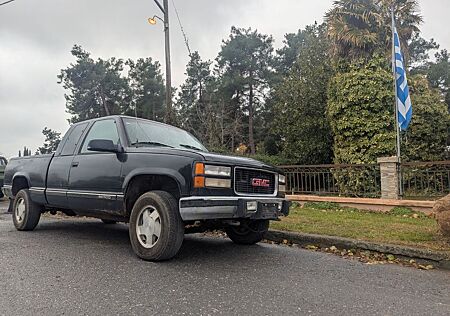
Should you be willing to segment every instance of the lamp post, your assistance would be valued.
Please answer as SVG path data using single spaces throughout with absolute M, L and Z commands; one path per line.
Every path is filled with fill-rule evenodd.
M 165 50 L 166 72 L 166 109 L 164 121 L 169 124 L 174 123 L 173 114 L 172 104 L 171 83 L 171 72 L 170 49 L 169 24 L 169 15 L 168 0 L 163 0 L 163 5 L 162 7 L 158 0 L 153 0 L 164 15 L 163 19 L 155 15 L 153 18 L 149 18 L 148 21 L 150 24 L 155 25 L 158 19 L 162 21 L 164 25 L 165 39 Z

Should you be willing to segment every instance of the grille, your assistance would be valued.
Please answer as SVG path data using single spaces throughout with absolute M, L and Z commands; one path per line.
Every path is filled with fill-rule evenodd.
M 275 173 L 267 172 L 259 170 L 251 169 L 235 168 L 235 179 L 234 184 L 236 193 L 250 194 L 273 195 L 275 191 Z M 255 186 L 252 185 L 252 179 L 256 179 L 269 180 L 269 187 Z

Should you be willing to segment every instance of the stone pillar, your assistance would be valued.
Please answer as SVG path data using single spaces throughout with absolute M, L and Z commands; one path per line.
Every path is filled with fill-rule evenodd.
M 378 158 L 376 162 L 380 165 L 381 183 L 381 199 L 399 199 L 399 181 L 397 169 L 398 160 L 396 156 L 392 157 L 388 157 Z

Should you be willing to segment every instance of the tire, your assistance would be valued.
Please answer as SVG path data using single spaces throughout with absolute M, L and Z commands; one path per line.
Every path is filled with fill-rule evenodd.
M 27 189 L 21 189 L 16 195 L 13 204 L 13 213 L 12 215 L 15 228 L 20 231 L 30 231 L 34 229 L 37 225 L 40 219 L 41 213 L 41 206 L 38 204 L 33 202 L 30 197 L 29 190 Z
M 176 255 L 181 247 L 184 237 L 184 224 L 179 213 L 177 202 L 172 195 L 164 191 L 151 191 L 140 196 L 134 205 L 131 213 L 129 227 L 129 234 L 132 247 L 136 255 L 142 259 L 150 261 L 159 261 L 171 259 Z
M 117 222 L 117 221 L 105 219 L 101 219 L 101 220 L 104 224 L 109 225 L 116 224 Z
M 225 229 L 227 235 L 234 243 L 244 245 L 251 245 L 255 244 L 259 242 L 264 238 L 264 234 L 268 231 L 269 225 L 269 220 L 256 220 L 248 222 L 242 222 L 240 226 L 227 226 Z
M 0 198 L 1 200 L 4 196 L 3 192 L 2 191 L 0 186 Z

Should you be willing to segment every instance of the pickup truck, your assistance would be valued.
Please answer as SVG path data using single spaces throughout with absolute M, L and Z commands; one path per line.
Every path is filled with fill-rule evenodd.
M 135 254 L 144 260 L 157 261 L 169 259 L 176 255 L 182 244 L 185 232 L 197 232 L 212 229 L 223 229 L 231 240 L 238 244 L 254 244 L 261 241 L 269 226 L 269 220 L 275 220 L 289 212 L 289 203 L 284 197 L 285 177 L 278 169 L 256 160 L 210 153 L 196 138 L 186 131 L 169 125 L 147 120 L 124 116 L 109 116 L 73 124 L 63 138 L 55 153 L 11 159 L 6 168 L 3 191 L 9 199 L 14 225 L 18 231 L 34 230 L 43 212 L 55 214 L 58 210 L 70 216 L 88 216 L 100 219 L 106 224 L 121 222 L 128 223 L 130 241 Z
M 1 156 L 0 157 L 0 189 L 3 185 L 4 179 L 4 171 L 7 164 L 7 159 Z M 1 190 L 0 191 L 0 199 L 3 198 L 3 194 Z

